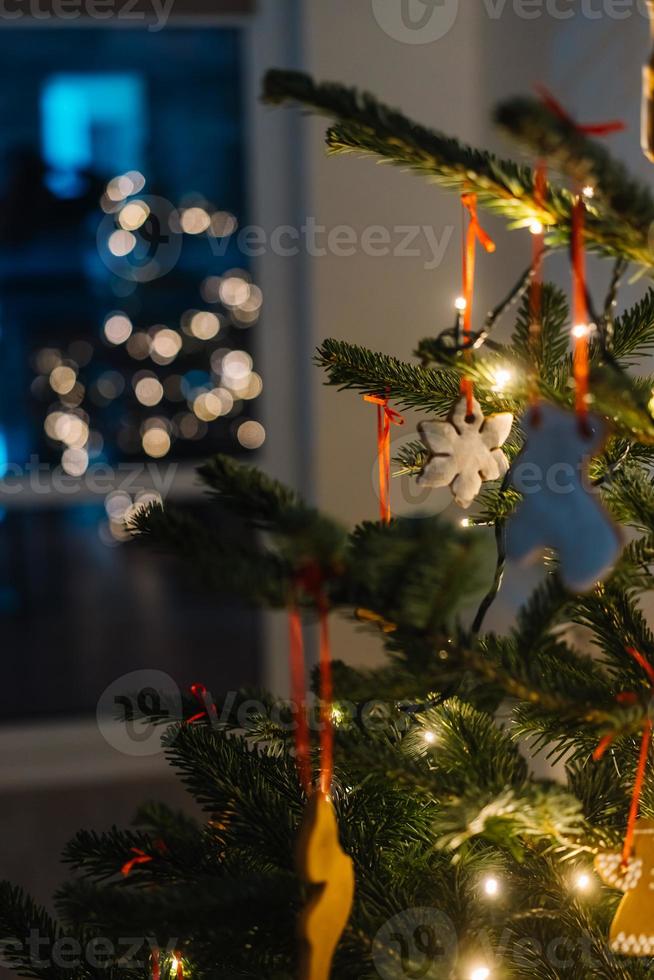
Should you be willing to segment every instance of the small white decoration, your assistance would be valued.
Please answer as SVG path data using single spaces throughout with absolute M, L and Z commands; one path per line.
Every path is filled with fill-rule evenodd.
M 558 552 L 562 580 L 568 589 L 578 592 L 588 591 L 606 575 L 620 551 L 620 536 L 610 517 L 602 506 L 597 492 L 591 492 L 588 470 L 589 458 L 600 450 L 606 437 L 606 426 L 599 417 L 588 415 L 588 433 L 582 432 L 577 415 L 546 402 L 526 413 L 521 422 L 527 442 L 511 468 L 511 485 L 524 496 L 508 523 L 506 535 L 507 557 L 518 561 L 527 560 L 550 547 Z
M 466 410 L 466 398 L 462 397 L 455 405 L 448 422 L 421 422 L 417 428 L 421 438 L 431 455 L 417 479 L 418 486 L 440 487 L 449 486 L 456 501 L 463 508 L 468 508 L 480 491 L 482 480 L 494 480 L 503 476 L 509 469 L 508 460 L 499 447 L 503 445 L 511 430 L 513 419 L 512 413 L 495 414 L 484 419 L 479 403 L 473 399 L 473 414 L 468 418 Z

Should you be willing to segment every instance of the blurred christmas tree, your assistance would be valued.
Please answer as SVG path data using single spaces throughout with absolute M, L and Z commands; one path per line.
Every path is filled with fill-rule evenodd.
M 654 292 L 616 318 L 616 294 L 629 264 L 651 276 L 654 197 L 552 100 L 519 99 L 499 107 L 496 119 L 538 160 L 535 170 L 467 148 L 340 84 L 317 85 L 304 75 L 272 72 L 264 87 L 268 102 L 294 102 L 334 118 L 327 139 L 331 152 L 361 152 L 397 164 L 461 194 L 469 214 L 464 281 L 455 329 L 420 343 L 415 364 L 329 339 L 317 354 L 331 384 L 357 390 L 378 406 L 382 514 L 349 533 L 257 470 L 215 456 L 199 471 L 213 495 L 259 532 L 256 547 L 215 537 L 189 515 L 150 505 L 132 521 L 144 540 L 182 555 L 204 580 L 264 607 L 290 611 L 294 700 L 285 706 L 247 693 L 215 704 L 195 686 L 178 720 L 158 711 L 170 761 L 209 817 L 204 826 L 152 804 L 140 810 L 134 830 L 78 834 L 64 855 L 77 875 L 57 896 L 59 924 L 8 883 L 0 891 L 0 934 L 7 939 L 3 956 L 22 974 L 39 977 L 142 976 L 403 978 L 646 978 L 654 968 L 654 900 L 649 842 L 654 840 L 654 776 L 650 764 L 654 639 L 640 606 L 653 581 L 654 527 L 652 380 L 629 369 L 654 346 Z M 513 292 L 476 328 L 471 315 L 475 241 L 492 248 L 477 218 L 477 203 L 533 234 L 533 262 Z M 436 518 L 390 520 L 386 473 L 391 403 L 431 415 L 397 460 L 397 469 L 431 486 L 450 486 L 460 504 L 476 503 L 463 529 Z M 506 557 L 546 551 L 549 571 L 505 636 L 484 630 L 485 616 L 500 589 Z M 388 654 L 386 666 L 369 672 L 334 663 L 332 700 L 326 631 L 329 612 L 351 616 L 378 635 Z M 321 666 L 314 687 L 322 696 L 308 718 L 302 708 L 301 616 L 321 624 Z M 561 291 L 540 281 L 545 253 L 570 248 L 574 283 L 572 317 Z M 612 260 L 605 302 L 597 308 L 584 283 L 584 248 Z M 564 783 L 534 777 L 529 756 L 540 751 L 566 762 Z M 491 336 L 496 322 L 518 303 L 511 342 L 502 345 Z M 571 645 L 567 624 L 582 627 L 594 645 L 592 658 Z M 483 561 L 491 524 L 498 550 L 489 582 Z M 115 955 L 126 935 L 141 937 L 137 958 Z M 74 963 L 61 957 L 62 943 L 83 951 Z M 37 962 L 27 939 L 43 936 Z M 350 915 L 351 868 L 357 885 Z

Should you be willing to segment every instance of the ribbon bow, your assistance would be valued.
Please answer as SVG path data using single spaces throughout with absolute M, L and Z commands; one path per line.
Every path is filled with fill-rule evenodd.
M 198 683 L 194 683 L 189 688 L 190 692 L 199 702 L 203 710 L 185 720 L 187 725 L 206 717 L 208 718 L 217 716 L 217 709 L 205 685 Z
M 391 519 L 390 492 L 390 435 L 391 425 L 403 425 L 405 421 L 402 415 L 389 407 L 388 398 L 374 395 L 365 395 L 363 400 L 377 406 L 377 430 L 380 514 L 382 522 L 389 523 Z
M 481 226 L 479 222 L 477 208 L 477 195 L 473 193 L 463 193 L 461 197 L 461 202 L 469 217 L 463 248 L 463 295 L 465 302 L 463 314 L 463 335 L 464 347 L 467 351 L 472 325 L 472 310 L 474 290 L 475 270 L 475 255 L 476 245 L 478 241 L 488 253 L 494 252 L 496 247 L 494 242 Z M 473 415 L 473 387 L 471 379 L 463 377 L 461 381 L 461 392 L 466 396 L 466 411 L 468 415 Z
M 643 732 L 631 803 L 622 855 L 622 865 L 627 866 L 633 847 L 634 830 L 637 821 L 653 729 L 652 721 L 648 717 L 643 723 Z M 627 651 L 645 672 L 651 684 L 651 693 L 654 697 L 654 668 L 644 656 L 633 647 L 626 647 Z M 616 737 L 617 733 L 613 731 L 602 738 L 593 754 L 593 760 L 597 761 L 601 759 Z M 621 692 L 616 699 L 620 704 L 635 704 L 638 700 L 638 695 L 634 692 Z
M 536 89 L 546 107 L 560 119 L 572 127 L 581 134 L 603 136 L 616 132 L 625 130 L 624 121 L 614 120 L 601 123 L 587 124 L 581 124 L 576 121 L 545 86 L 537 85 Z

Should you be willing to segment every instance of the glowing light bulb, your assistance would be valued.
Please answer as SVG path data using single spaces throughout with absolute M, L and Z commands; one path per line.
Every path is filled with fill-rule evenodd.
M 531 234 L 535 235 L 539 235 L 543 233 L 544 227 L 540 220 L 535 219 L 530 223 L 529 228 Z
M 582 191 L 583 196 L 589 199 L 593 198 L 595 193 L 593 185 L 586 185 Z
M 489 980 L 491 973 L 490 969 L 485 966 L 477 966 L 470 972 L 469 976 L 469 980 Z
M 484 880 L 483 887 L 485 894 L 489 897 L 494 897 L 499 894 L 500 888 L 499 881 L 494 877 L 490 876 L 492 877 L 488 877 Z
M 428 744 L 434 744 L 436 740 L 436 736 L 434 732 L 430 730 L 426 730 L 423 735 L 424 741 Z
M 471 522 L 469 518 L 462 518 L 460 522 L 461 527 L 466 528 L 470 526 Z
M 571 333 L 573 337 L 577 339 L 580 339 L 589 335 L 590 331 L 590 326 L 587 324 L 577 324 L 573 326 Z
M 466 311 L 467 303 L 465 297 L 460 296 L 455 299 L 455 308 L 460 312 Z
M 512 378 L 512 371 L 507 368 L 499 367 L 493 371 L 493 391 L 498 392 L 503 391 L 510 382 Z
M 179 967 L 179 960 L 177 957 L 173 956 L 171 960 L 171 972 L 176 974 Z
M 576 877 L 574 883 L 576 890 L 583 892 L 587 892 L 590 888 L 592 884 L 592 880 L 590 875 L 584 872 L 580 872 Z

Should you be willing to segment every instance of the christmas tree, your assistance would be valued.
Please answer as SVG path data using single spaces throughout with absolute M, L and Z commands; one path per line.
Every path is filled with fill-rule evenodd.
M 578 125 L 551 97 L 515 99 L 497 108 L 497 122 L 535 163 L 534 168 L 491 156 L 418 125 L 366 94 L 292 73 L 271 72 L 264 83 L 267 102 L 298 104 L 334 120 L 326 139 L 331 153 L 361 153 L 402 167 L 463 196 L 468 219 L 462 296 L 454 328 L 420 342 L 414 363 L 331 339 L 316 354 L 330 384 L 358 392 L 378 407 L 381 517 L 348 531 L 258 470 L 218 455 L 199 471 L 216 500 L 256 532 L 229 541 L 184 512 L 151 504 L 132 519 L 139 540 L 180 555 L 203 580 L 261 607 L 289 611 L 294 697 L 288 704 L 251 691 L 223 700 L 194 686 L 175 720 L 164 702 L 149 719 L 161 725 L 169 761 L 208 816 L 204 825 L 152 803 L 139 810 L 133 829 L 78 833 L 64 855 L 75 874 L 56 897 L 58 922 L 9 883 L 0 888 L 0 926 L 4 959 L 23 975 L 43 978 L 169 975 L 214 978 L 607 978 L 649 978 L 654 968 L 654 850 L 654 773 L 651 755 L 654 636 L 640 607 L 654 564 L 653 379 L 632 370 L 654 347 L 654 291 L 617 317 L 616 297 L 629 267 L 651 276 L 654 198 L 606 149 L 607 126 Z M 471 315 L 475 242 L 491 248 L 476 208 L 493 210 L 533 236 L 532 262 L 514 290 L 478 326 Z M 393 467 L 429 486 L 448 486 L 469 514 L 463 528 L 440 517 L 390 518 L 389 429 L 406 408 L 419 409 L 427 418 Z M 543 552 L 547 572 L 505 636 L 485 629 L 487 613 L 499 592 L 507 557 Z M 341 614 L 376 633 L 387 654 L 384 667 L 360 671 L 328 657 L 328 617 Z M 303 706 L 302 623 L 319 623 L 321 659 L 313 680 L 316 702 Z M 561 290 L 541 281 L 543 256 L 557 248 L 571 252 L 573 311 Z M 598 306 L 584 283 L 584 249 L 610 260 L 604 301 Z M 565 781 L 537 778 L 532 771 L 537 753 L 565 761 Z M 493 328 L 511 316 L 515 324 L 509 343 L 497 342 Z M 591 638 L 591 655 L 574 644 L 571 624 Z M 483 560 L 490 538 L 496 549 L 494 574 Z M 127 953 L 125 936 L 141 937 Z

